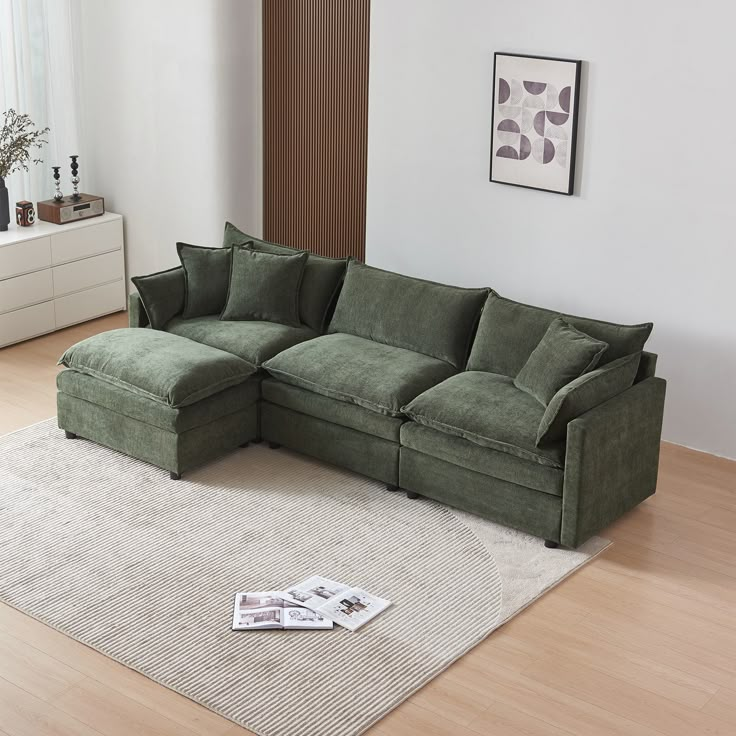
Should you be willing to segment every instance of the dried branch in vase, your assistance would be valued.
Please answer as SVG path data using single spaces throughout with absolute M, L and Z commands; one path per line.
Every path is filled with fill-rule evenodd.
M 0 130 L 0 178 L 5 178 L 18 170 L 29 171 L 29 165 L 41 163 L 42 159 L 33 157 L 31 151 L 39 150 L 48 142 L 45 136 L 50 132 L 50 128 L 37 129 L 28 114 L 19 114 L 12 108 L 3 113 L 3 124 Z

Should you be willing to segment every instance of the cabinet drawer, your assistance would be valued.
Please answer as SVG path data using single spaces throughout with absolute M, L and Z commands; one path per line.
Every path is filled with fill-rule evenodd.
M 61 296 L 124 278 L 123 250 L 113 251 L 113 252 L 76 261 L 52 268 L 54 296 Z
M 122 223 L 119 219 L 115 221 L 99 224 L 91 224 L 87 226 L 68 230 L 53 234 L 51 238 L 51 252 L 52 264 L 56 265 L 112 251 L 121 249 L 123 241 L 122 234 Z
M 0 315 L 0 346 L 7 345 L 55 330 L 54 305 L 53 300 L 7 313 Z
M 125 290 L 124 279 L 115 282 L 96 287 L 58 298 L 54 299 L 56 328 L 60 328 L 116 311 L 124 310 L 125 306 Z
M 51 246 L 49 237 L 45 237 L 0 247 L 0 280 L 50 267 L 51 263 Z
M 50 268 L 9 279 L 0 282 L 0 313 L 7 312 L 51 299 L 53 295 L 53 284 Z

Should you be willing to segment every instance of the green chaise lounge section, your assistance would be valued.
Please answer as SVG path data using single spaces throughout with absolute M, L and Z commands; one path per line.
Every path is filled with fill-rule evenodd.
M 184 472 L 258 437 L 258 404 L 260 389 L 255 367 L 234 355 L 157 330 L 139 329 L 119 329 L 98 334 L 70 347 L 59 360 L 65 367 L 57 377 L 58 426 L 71 438 L 83 437 L 168 470 L 176 479 Z

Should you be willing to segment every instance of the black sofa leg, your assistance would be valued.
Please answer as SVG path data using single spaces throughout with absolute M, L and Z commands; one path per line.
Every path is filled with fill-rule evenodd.
M 250 444 L 250 442 L 245 442 L 241 444 L 238 446 L 241 448 L 247 448 Z
M 420 494 L 412 491 L 407 491 L 405 496 L 409 499 L 416 499 L 420 497 Z
M 254 444 L 260 444 L 263 442 L 263 438 L 262 437 L 258 437 L 252 440 L 253 445 Z
M 182 474 L 171 471 L 173 472 L 170 472 L 170 479 L 173 480 L 179 480 L 181 479 L 181 475 Z
M 74 433 L 69 431 L 65 431 L 65 435 L 66 439 L 76 439 L 78 438 L 77 434 Z
M 274 442 L 270 442 L 269 440 L 268 444 L 269 448 L 274 450 L 277 449 L 281 448 L 281 444 Z
M 391 492 L 395 492 L 399 490 L 399 486 L 391 484 L 386 484 L 386 489 Z
M 554 541 L 549 540 L 545 540 L 544 545 L 546 548 L 550 548 L 554 549 L 559 547 L 559 543 Z

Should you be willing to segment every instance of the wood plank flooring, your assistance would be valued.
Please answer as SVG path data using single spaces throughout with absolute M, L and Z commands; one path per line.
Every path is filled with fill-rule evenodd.
M 377 736 L 700 736 L 733 736 L 736 727 L 736 463 L 665 443 L 662 452 L 658 494 L 603 532 L 617 544 L 503 627 L 369 731 Z M 244 736 L 249 732 L 8 606 L 0 605 L 0 736 Z M 125 314 L 117 314 L 0 350 L 0 434 L 55 415 L 55 362 L 66 347 L 88 335 L 125 325 Z

